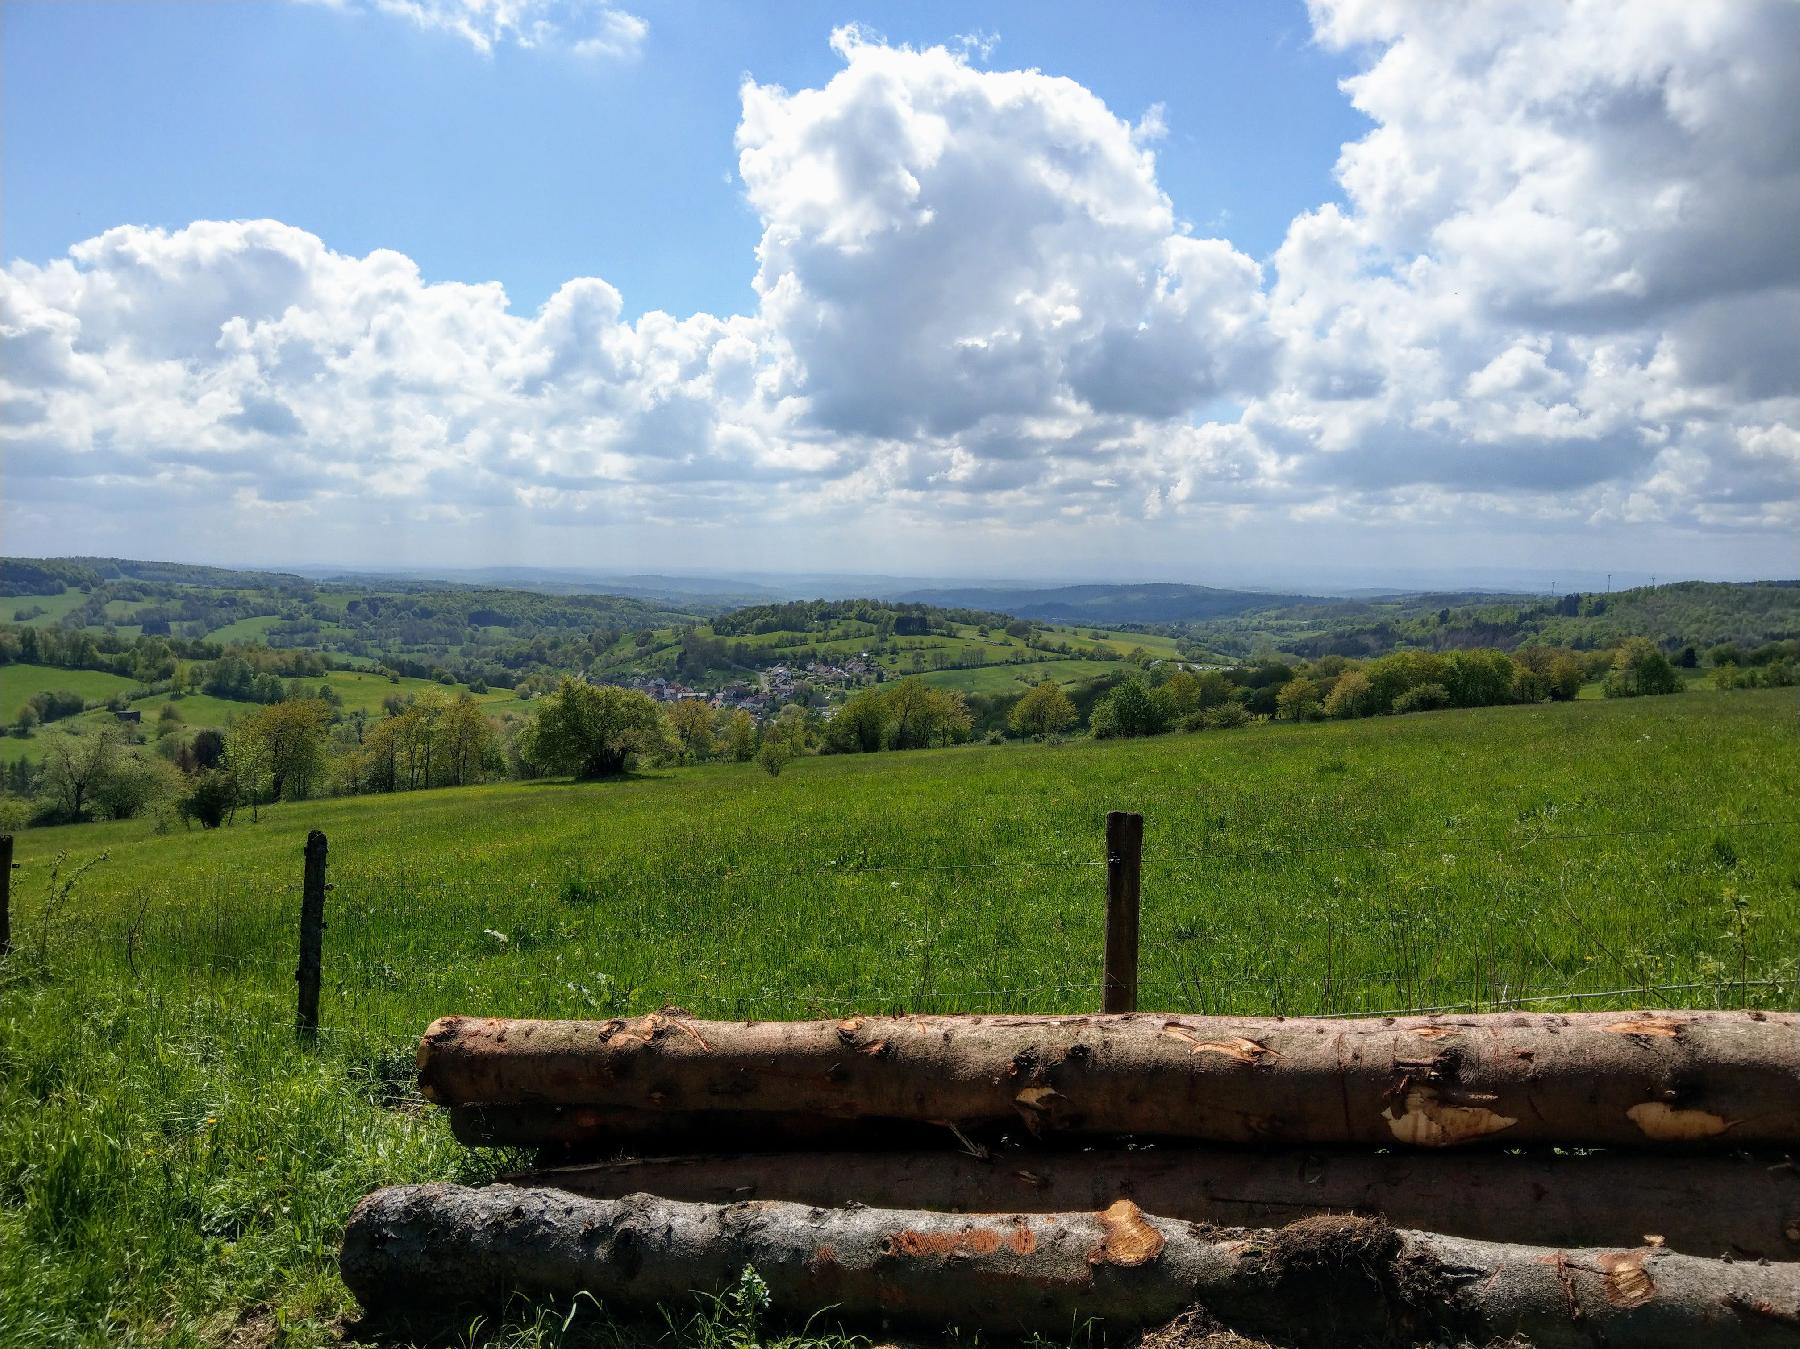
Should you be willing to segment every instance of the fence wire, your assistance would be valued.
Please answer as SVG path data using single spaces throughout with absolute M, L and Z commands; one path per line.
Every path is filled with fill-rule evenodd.
M 1095 1011 L 1099 1006 L 1105 857 L 1097 834 L 1089 854 L 996 847 L 990 857 L 937 863 L 854 846 L 827 858 L 659 858 L 624 872 L 604 852 L 553 859 L 536 873 L 451 885 L 410 862 L 377 867 L 345 847 L 331 854 L 322 994 L 324 1044 L 363 1048 L 406 1042 L 438 1014 L 611 1017 L 677 1004 L 704 1015 L 744 1018 L 914 1012 L 1016 1014 Z M 1800 829 L 1800 818 L 1711 819 L 1498 836 L 1451 821 L 1425 837 L 1282 838 L 1244 817 L 1219 816 L 1191 843 L 1150 841 L 1143 853 L 1139 1006 L 1173 1013 L 1353 1016 L 1633 1004 L 1800 1007 L 1800 856 L 1781 833 Z M 136 895 L 110 909 L 25 897 L 47 869 L 15 882 L 15 953 L 0 969 L 0 985 L 73 960 L 153 994 L 163 1006 L 273 1033 L 291 1033 L 301 865 L 298 850 L 272 865 L 266 889 L 212 876 L 173 878 L 165 893 Z M 1524 849 L 1603 842 L 1610 845 L 1519 865 Z M 1680 851 L 1701 839 L 1698 861 Z

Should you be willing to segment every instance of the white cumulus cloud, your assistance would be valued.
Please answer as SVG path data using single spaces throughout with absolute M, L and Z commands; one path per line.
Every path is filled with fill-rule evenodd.
M 905 518 L 943 524 L 1154 520 L 1163 531 L 1221 521 L 1495 522 L 1556 529 L 1612 521 L 1723 531 L 1792 527 L 1800 427 L 1800 128 L 1783 101 L 1800 80 L 1800 5 L 1520 0 L 1447 11 L 1428 0 L 1313 0 L 1317 39 L 1363 55 L 1345 93 L 1374 123 L 1338 160 L 1342 198 L 1300 215 L 1267 265 L 1181 227 L 1156 174 L 1157 109 L 1134 125 L 1077 82 L 1037 72 L 981 70 L 960 49 L 895 47 L 848 28 L 833 35 L 842 68 L 816 89 L 744 84 L 737 169 L 759 223 L 752 314 L 625 317 L 623 297 L 602 278 L 571 279 L 534 314 L 515 313 L 498 284 L 426 283 L 402 254 L 341 255 L 316 236 L 275 221 L 198 222 L 180 230 L 115 227 L 44 264 L 14 263 L 0 277 L 0 420 L 11 518 L 47 524 L 80 500 L 88 517 L 166 511 L 228 499 L 239 522 L 282 513 L 432 530 L 658 522 L 690 529 Z M 482 46 L 604 40 L 614 8 L 524 0 L 382 0 Z

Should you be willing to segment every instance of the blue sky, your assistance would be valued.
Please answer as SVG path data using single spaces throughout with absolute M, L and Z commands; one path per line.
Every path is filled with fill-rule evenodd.
M 762 569 L 1325 584 L 1382 573 L 1791 575 L 1800 516 L 1800 124 L 1800 6 L 1791 1 L 1531 0 L 1454 8 L 1431 0 L 1219 0 L 1182 4 L 707 4 L 657 0 L 235 0 L 231 3 L 10 0 L 0 8 L 0 522 L 9 552 L 83 552 L 243 563 L 574 564 L 635 570 Z
M 627 312 L 742 312 L 754 304 L 748 263 L 761 229 L 736 180 L 735 127 L 743 78 L 798 88 L 822 84 L 841 64 L 827 43 L 835 26 L 858 21 L 896 41 L 929 46 L 972 32 L 999 35 L 986 64 L 1038 68 L 1079 81 L 1132 119 L 1162 102 L 1171 131 L 1158 148 L 1158 175 L 1180 214 L 1259 257 L 1274 251 L 1294 215 L 1327 197 L 1337 148 L 1367 127 L 1335 87 L 1354 61 L 1316 47 L 1299 0 L 1160 5 L 1133 24 L 1101 5 L 815 4 L 652 3 L 640 7 L 652 27 L 638 61 L 617 62 L 501 46 L 485 55 L 451 32 L 420 31 L 408 18 L 292 3 L 12 0 L 0 10 L 0 110 L 7 132 L 0 168 L 0 232 L 7 258 L 48 259 L 104 228 L 127 223 L 175 228 L 197 219 L 275 218 L 315 233 L 342 252 L 394 248 L 416 259 L 428 280 L 501 280 L 517 309 L 530 311 L 572 275 L 602 275 L 622 291 Z

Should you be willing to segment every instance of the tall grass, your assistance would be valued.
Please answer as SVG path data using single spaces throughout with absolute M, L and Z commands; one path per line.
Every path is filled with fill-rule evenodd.
M 253 1333 L 268 1342 L 317 1343 L 348 1309 L 331 1260 L 348 1208 L 376 1184 L 482 1175 L 505 1160 L 466 1155 L 411 1093 L 411 1044 L 426 1021 L 445 1012 L 603 1016 L 677 1003 L 703 1016 L 768 1017 L 911 1010 L 1074 1011 L 1097 1007 L 1102 908 L 1101 819 L 1108 808 L 1146 813 L 1142 998 L 1147 1006 L 1210 1012 L 1333 1014 L 1445 1006 L 1800 1005 L 1800 763 L 1788 694 L 1691 692 L 1678 698 L 1482 711 L 1099 744 L 1035 745 L 797 761 L 774 779 L 750 765 L 686 769 L 602 785 L 527 784 L 284 806 L 226 831 L 158 834 L 144 821 L 27 833 L 19 839 L 15 910 L 20 949 L 0 978 L 0 1343 L 211 1343 Z M 332 840 L 321 1046 L 304 1052 L 291 1034 L 301 843 L 311 827 Z M 48 910 L 49 877 L 106 854 Z M 720 1333 L 718 1318 L 675 1318 L 689 1341 Z M 506 1333 L 557 1334 L 537 1308 Z

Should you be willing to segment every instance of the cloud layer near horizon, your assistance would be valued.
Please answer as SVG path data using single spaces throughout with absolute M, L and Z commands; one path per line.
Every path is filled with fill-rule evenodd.
M 199 222 L 174 232 L 121 225 L 42 265 L 15 263 L 0 276 L 0 416 L 9 516 L 41 524 L 69 512 L 176 511 L 229 497 L 234 529 L 308 513 L 469 526 L 500 516 L 535 524 L 852 522 L 878 505 L 886 521 L 1516 521 L 1531 529 L 1633 524 L 1719 531 L 1793 528 L 1800 442 L 1800 131 L 1787 100 L 1800 78 L 1800 5 L 1778 0 L 1723 5 L 1514 3 L 1471 7 L 1450 24 L 1430 0 L 1315 0 L 1316 39 L 1370 55 L 1345 92 L 1375 126 L 1338 161 L 1343 201 L 1300 216 L 1267 265 L 1185 228 L 1156 179 L 1154 117 L 1135 127 L 1078 83 L 1034 72 L 980 70 L 956 50 L 893 48 L 848 29 L 833 36 L 844 67 L 817 90 L 744 84 L 738 172 L 762 226 L 751 315 L 625 318 L 620 294 L 600 278 L 571 279 L 531 317 L 512 313 L 498 284 L 427 283 L 403 254 L 340 255 L 315 236 L 275 221 Z

